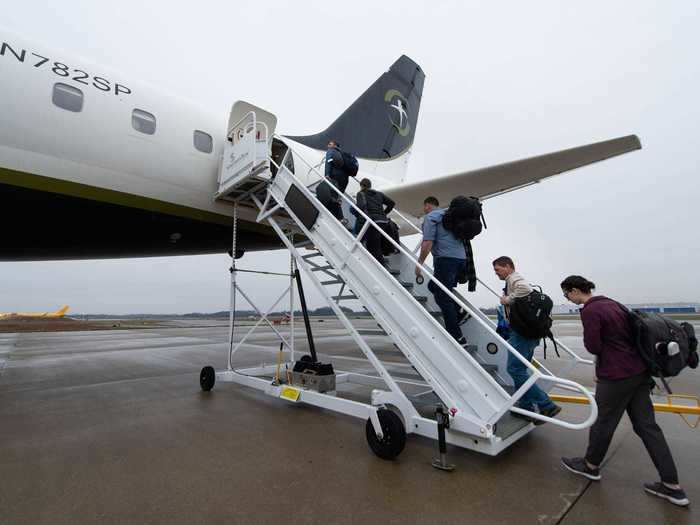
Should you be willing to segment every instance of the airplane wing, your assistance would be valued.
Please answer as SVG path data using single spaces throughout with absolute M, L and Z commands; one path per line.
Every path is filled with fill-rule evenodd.
M 422 216 L 423 199 L 430 195 L 436 197 L 445 207 L 455 195 L 477 196 L 483 200 L 533 184 L 558 174 L 639 149 L 641 145 L 639 138 L 635 135 L 627 136 L 497 165 L 381 190 L 396 201 L 398 209 L 410 213 L 415 216 Z

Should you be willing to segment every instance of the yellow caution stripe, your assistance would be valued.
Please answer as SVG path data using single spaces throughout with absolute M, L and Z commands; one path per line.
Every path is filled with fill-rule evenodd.
M 679 405 L 670 403 L 653 403 L 654 410 L 657 412 L 667 412 L 679 414 L 697 415 L 700 416 L 700 403 L 696 406 Z M 565 403 L 584 404 L 588 404 L 588 400 L 587 397 L 550 394 L 549 397 L 554 401 Z M 679 396 L 681 398 L 698 401 L 697 397 L 693 396 Z

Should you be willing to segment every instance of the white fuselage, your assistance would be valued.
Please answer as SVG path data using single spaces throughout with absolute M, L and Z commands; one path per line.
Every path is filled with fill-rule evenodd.
M 145 84 L 133 81 L 107 69 L 24 40 L 10 33 L 0 32 L 0 113 L 3 122 L 0 128 L 0 168 L 63 181 L 198 210 L 224 217 L 232 216 L 230 204 L 214 201 L 222 149 L 226 134 L 226 115 L 215 115 L 186 100 L 160 92 Z M 389 163 L 362 161 L 359 177 L 367 176 L 379 186 L 388 185 L 404 175 L 408 154 L 399 162 Z M 52 101 L 57 82 L 81 90 L 82 110 L 70 112 Z M 292 149 L 295 156 L 303 155 L 304 159 L 296 159 L 295 166 L 318 166 L 322 173 L 324 153 L 280 137 Z M 139 132 L 132 123 L 135 109 L 155 116 L 155 131 L 152 135 Z M 196 130 L 213 137 L 212 152 L 202 152 L 195 148 L 193 136 Z M 305 168 L 296 174 L 310 181 L 318 176 Z M 241 217 L 252 221 L 252 213 Z

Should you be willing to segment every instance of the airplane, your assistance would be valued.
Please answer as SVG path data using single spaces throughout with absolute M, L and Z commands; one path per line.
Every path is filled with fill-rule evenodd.
M 116 72 L 0 29 L 0 215 L 4 224 L 15 224 L 3 232 L 0 261 L 112 258 L 226 253 L 231 247 L 233 205 L 215 199 L 223 149 L 228 130 L 226 119 L 189 101 L 168 94 Z M 361 161 L 357 181 L 366 176 L 397 203 L 397 208 L 415 221 L 422 213 L 423 199 L 430 194 L 447 203 L 457 193 L 486 199 L 533 184 L 558 174 L 642 148 L 638 137 L 632 135 L 488 167 L 414 182 L 406 182 L 407 167 L 416 130 L 425 78 L 424 70 L 408 56 L 402 56 L 321 133 L 303 136 L 275 134 L 276 117 L 268 112 L 271 140 L 269 146 L 273 159 L 281 160 L 289 150 L 288 163 L 299 168 L 297 176 L 311 184 L 317 176 L 301 166 L 322 165 L 327 143 L 332 138 Z M 257 210 L 240 209 L 236 258 L 248 251 L 280 249 L 281 243 L 269 226 L 255 222 Z M 232 108 L 228 124 L 246 107 L 256 107 L 240 102 Z M 401 228 L 402 235 L 414 232 Z
M 0 320 L 6 320 L 30 318 L 37 318 L 48 319 L 63 318 L 70 307 L 64 304 L 61 308 L 54 312 L 22 312 L 0 313 Z

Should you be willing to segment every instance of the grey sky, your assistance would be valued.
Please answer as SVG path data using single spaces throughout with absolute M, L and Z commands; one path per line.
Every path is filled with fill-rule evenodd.
M 510 254 L 528 279 L 540 283 L 560 303 L 558 282 L 569 273 L 582 273 L 597 283 L 600 291 L 627 302 L 700 300 L 700 273 L 695 269 L 700 252 L 697 227 L 700 104 L 699 17 L 697 2 L 572 3 L 556 2 L 355 2 L 341 5 L 333 2 L 217 2 L 204 0 L 184 6 L 176 2 L 123 0 L 116 4 L 88 1 L 44 2 L 28 0 L 3 13 L 3 26 L 24 36 L 100 63 L 200 103 L 221 114 L 222 126 L 232 102 L 243 98 L 278 114 L 280 133 L 302 134 L 322 130 L 403 52 L 422 65 L 427 77 L 409 176 L 412 180 L 434 177 L 632 133 L 639 134 L 644 149 L 489 201 L 484 207 L 489 229 L 475 241 L 478 273 L 496 285 L 488 263 L 498 255 Z M 67 262 L 0 263 L 0 310 L 44 310 L 67 302 L 73 311 L 126 313 L 207 311 L 227 308 L 227 257 L 218 256 L 151 259 Z M 246 255 L 241 265 L 280 270 L 289 266 L 286 252 Z M 275 285 L 243 278 L 263 298 L 273 298 Z M 474 301 L 481 306 L 493 303 L 487 295 L 478 292 Z

